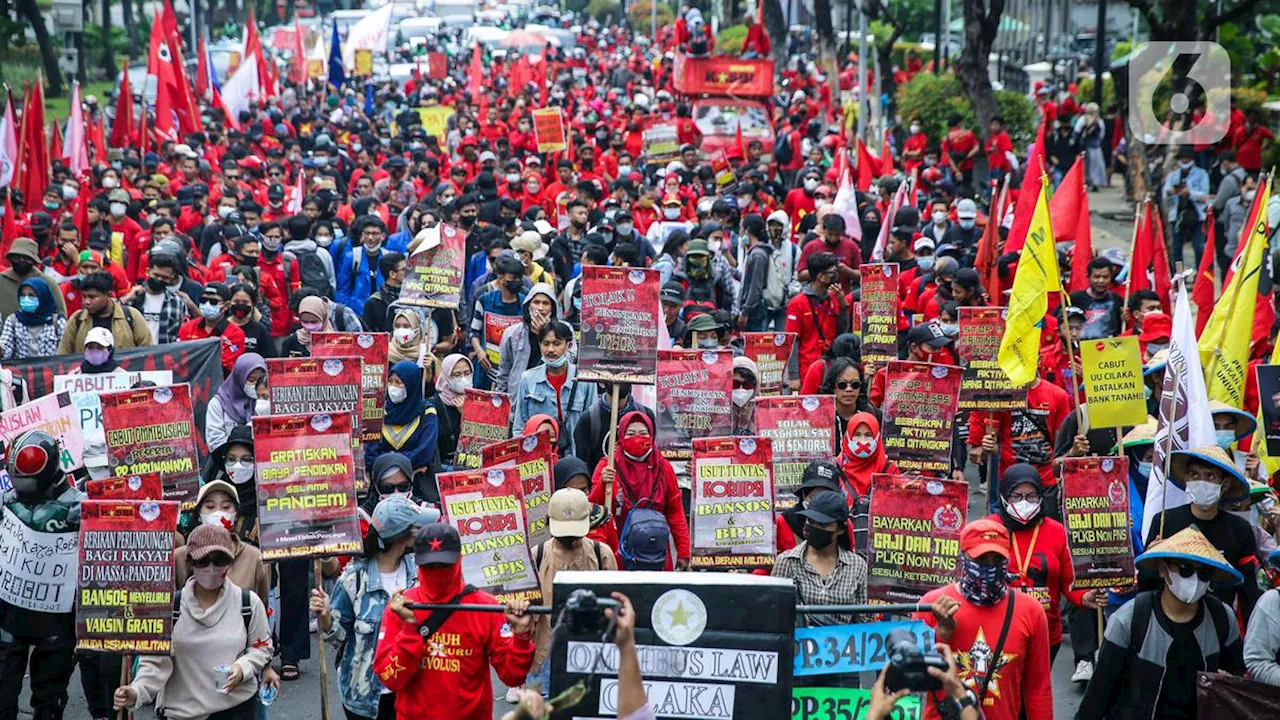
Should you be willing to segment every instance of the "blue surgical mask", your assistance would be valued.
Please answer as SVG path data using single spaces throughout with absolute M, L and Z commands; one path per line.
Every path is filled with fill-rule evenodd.
M 923 256 L 917 258 L 917 265 L 920 270 L 924 272 L 929 272 L 933 270 L 936 258 L 933 256 Z
M 568 353 L 560 357 L 553 360 L 551 359 L 545 359 L 546 365 L 553 368 L 560 368 L 565 366 L 568 362 Z
M 1140 462 L 1138 464 L 1138 472 L 1141 477 L 1146 478 L 1150 477 L 1153 465 L 1151 462 Z
M 1216 441 L 1218 446 L 1224 449 L 1230 449 L 1231 445 L 1235 442 L 1236 434 L 1234 430 L 1228 429 L 1220 429 L 1215 431 Z
M 23 312 L 32 313 L 39 309 L 39 299 L 33 296 L 20 296 L 18 300 L 19 307 Z
M 962 229 L 972 229 L 975 224 L 975 219 L 959 219 L 959 224 Z

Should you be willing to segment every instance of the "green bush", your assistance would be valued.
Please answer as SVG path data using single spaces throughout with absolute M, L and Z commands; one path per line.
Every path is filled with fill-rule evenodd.
M 1075 96 L 1079 104 L 1082 106 L 1086 103 L 1094 101 L 1094 80 L 1091 76 L 1078 81 Z M 1103 90 L 1102 94 L 1103 100 L 1099 107 L 1104 109 L 1115 102 L 1114 80 L 1110 77 L 1106 77 L 1103 82 Z
M 617 21 L 621 19 L 621 7 L 619 3 L 614 0 L 591 0 L 586 7 L 586 12 L 600 22 L 605 23 L 610 20 Z
M 638 32 L 646 32 L 650 27 L 652 19 L 653 5 L 652 0 L 638 0 L 629 4 L 627 14 L 631 27 L 638 29 Z M 657 8 L 657 21 L 660 28 L 675 22 L 675 15 L 669 4 L 660 1 Z
M 586 10 L 588 6 L 587 0 L 565 0 L 564 5 L 565 9 L 574 13 L 580 13 Z
M 967 126 L 978 132 L 975 115 L 958 79 L 950 73 L 935 76 L 931 73 L 920 72 L 911 81 L 897 87 L 897 106 L 902 119 L 919 118 L 924 130 L 933 141 L 938 142 L 947 132 L 946 118 L 952 113 L 959 113 L 965 118 Z M 1014 91 L 1000 91 L 995 94 L 1000 115 L 1004 118 L 1007 130 L 1015 147 L 1023 147 L 1033 140 L 1037 121 L 1036 110 L 1031 100 Z
M 894 44 L 892 52 L 892 61 L 894 65 L 905 70 L 907 62 L 907 54 L 912 51 L 921 58 L 924 66 L 928 66 L 929 62 L 933 59 L 933 51 L 921 48 L 917 43 L 899 41 Z
M 737 55 L 741 54 L 748 30 L 744 23 L 723 28 L 716 38 L 715 50 L 717 54 L 728 54 Z
M 996 92 L 996 98 L 1000 113 L 1004 120 L 1006 129 L 1016 149 L 1025 147 L 1033 142 L 1039 117 L 1034 103 L 1024 95 L 1014 91 L 1002 90 Z

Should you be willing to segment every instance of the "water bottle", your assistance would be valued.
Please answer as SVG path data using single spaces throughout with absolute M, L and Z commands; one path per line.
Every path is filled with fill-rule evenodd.
M 260 684 L 259 696 L 261 703 L 264 707 L 269 707 L 275 700 L 278 696 L 278 689 L 274 686 L 265 682 Z

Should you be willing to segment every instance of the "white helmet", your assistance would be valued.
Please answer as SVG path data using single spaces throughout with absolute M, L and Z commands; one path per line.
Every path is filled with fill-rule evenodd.
M 801 89 L 797 89 L 793 94 L 791 99 L 791 103 L 794 104 L 804 102 L 806 98 L 806 93 Z
M 650 108 L 650 100 L 648 96 L 638 92 L 633 99 L 635 107 L 647 110 Z

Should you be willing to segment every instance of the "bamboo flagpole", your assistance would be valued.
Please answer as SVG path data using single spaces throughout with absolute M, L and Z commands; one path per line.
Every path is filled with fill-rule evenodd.
M 319 650 L 321 707 L 321 720 L 330 720 L 330 711 L 328 690 L 329 682 L 326 646 L 325 640 L 321 637 L 318 644 Z M 314 562 L 315 583 L 316 589 L 323 591 L 323 559 L 317 558 Z

